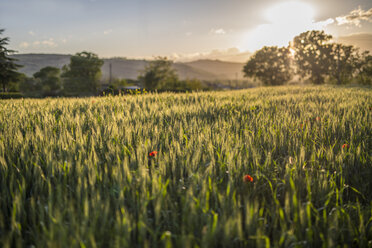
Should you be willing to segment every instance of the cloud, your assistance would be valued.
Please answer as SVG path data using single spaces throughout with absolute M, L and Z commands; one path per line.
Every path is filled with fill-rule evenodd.
M 34 36 L 35 36 L 35 31 L 34 33 L 31 29 L 28 33 L 29 35 Z
M 328 19 L 323 21 L 315 22 L 314 25 L 317 29 L 322 29 L 328 25 L 332 24 L 336 21 L 332 18 L 328 18 Z
M 111 29 L 107 29 L 109 30 L 105 30 L 103 33 L 104 35 L 108 35 L 108 34 L 112 33 L 113 30 Z
M 48 47 L 57 47 L 58 45 L 54 42 L 53 38 L 49 38 L 51 39 L 41 41 L 41 44 Z
M 367 21 L 372 22 L 372 8 L 371 8 L 368 10 L 363 10 L 359 5 L 358 9 L 353 10 L 348 14 L 343 16 L 337 17 L 336 18 L 338 25 L 342 25 L 347 24 L 354 25 L 360 27 L 361 25 L 361 21 Z
M 191 36 L 192 34 L 192 32 L 186 32 L 185 36 L 186 35 L 187 36 Z
M 226 34 L 226 31 L 224 29 L 220 28 L 218 29 L 211 29 L 210 32 L 212 34 L 218 35 L 222 35 Z
M 49 39 L 38 41 L 34 41 L 32 44 L 33 47 L 46 47 L 53 48 L 58 46 L 58 45 L 54 40 L 53 38 L 49 38 Z
M 19 47 L 23 48 L 27 48 L 31 45 L 27 42 L 23 42 L 19 44 Z

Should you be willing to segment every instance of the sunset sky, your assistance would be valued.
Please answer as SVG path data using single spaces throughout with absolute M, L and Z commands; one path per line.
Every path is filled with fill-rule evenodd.
M 285 46 L 298 33 L 312 29 L 322 29 L 336 37 L 343 36 L 352 41 L 355 38 L 372 44 L 372 0 L 310 0 L 306 1 L 250 0 L 186 0 L 75 0 L 0 0 L 0 28 L 6 28 L 4 35 L 11 38 L 9 47 L 21 53 L 55 53 L 72 54 L 85 50 L 92 51 L 103 57 L 147 58 L 159 55 L 168 56 L 176 60 L 202 57 L 209 58 L 226 58 L 239 60 L 239 55 L 248 52 L 253 52 L 265 45 Z

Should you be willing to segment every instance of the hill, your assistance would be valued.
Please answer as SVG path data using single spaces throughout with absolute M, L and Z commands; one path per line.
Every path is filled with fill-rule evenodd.
M 226 62 L 217 60 L 198 60 L 193 62 L 181 63 L 174 63 L 173 65 L 178 74 L 181 79 L 190 78 L 194 78 L 202 80 L 233 79 L 242 78 L 242 73 L 243 63 Z M 52 66 L 60 68 L 69 63 L 70 57 L 72 55 L 54 54 L 18 54 L 11 56 L 18 60 L 18 64 L 24 65 L 19 71 L 29 76 L 31 76 L 45 66 Z M 104 60 L 104 64 L 102 67 L 102 79 L 108 79 L 110 71 L 110 63 L 112 68 L 112 76 L 118 78 L 136 79 L 139 74 L 145 67 L 148 61 L 122 58 L 109 58 Z
M 351 45 L 355 46 L 359 48 L 363 51 L 368 51 L 372 52 L 372 34 L 370 33 L 359 33 L 350 35 L 346 36 L 343 36 L 339 37 L 336 39 L 337 41 L 347 45 Z
M 191 62 L 185 63 L 186 65 L 191 67 L 195 69 L 203 70 L 203 71 L 211 73 L 218 76 L 219 78 L 234 79 L 239 79 L 243 78 L 243 74 L 242 70 L 244 65 L 244 63 L 231 62 L 227 62 L 218 60 L 199 60 Z
M 42 68 L 47 66 L 51 66 L 55 67 L 62 68 L 62 66 L 69 63 L 70 59 L 70 55 L 54 54 L 18 54 L 10 56 L 18 60 L 17 64 L 24 66 L 18 70 L 23 73 L 24 73 L 29 76 L 31 76 Z

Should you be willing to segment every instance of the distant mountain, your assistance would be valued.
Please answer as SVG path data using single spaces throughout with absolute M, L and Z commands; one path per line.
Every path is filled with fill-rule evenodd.
M 17 59 L 17 64 L 23 65 L 24 66 L 18 70 L 23 73 L 24 73 L 29 76 L 31 76 L 42 68 L 47 66 L 51 66 L 55 67 L 62 68 L 63 65 L 68 64 L 69 64 L 70 60 L 70 55 L 50 54 L 18 54 L 10 56 Z
M 104 59 L 104 63 L 101 69 L 102 71 L 102 78 L 107 79 L 109 78 L 110 72 L 109 67 L 111 63 L 112 69 L 112 76 L 113 78 L 117 78 L 136 79 L 140 72 L 144 69 L 148 62 L 145 60 L 137 60 L 121 58 L 111 58 L 109 59 Z
M 372 33 L 359 33 L 355 34 L 352 34 L 347 36 L 343 36 L 336 38 L 337 41 L 348 45 L 353 45 L 360 48 L 361 50 L 366 51 L 366 50 L 372 52 Z
M 181 79 L 192 78 L 203 80 L 230 79 L 242 78 L 242 71 L 244 63 L 227 62 L 216 60 L 198 60 L 193 62 L 181 63 L 174 63 L 173 66 Z M 18 60 L 17 64 L 24 65 L 19 71 L 29 76 L 31 76 L 42 68 L 48 66 L 52 66 L 60 68 L 64 65 L 69 64 L 71 55 L 53 54 L 18 54 L 11 56 Z M 104 59 L 104 64 L 102 67 L 102 78 L 105 79 L 109 78 L 110 70 L 110 63 L 113 78 L 119 78 L 136 79 L 139 74 L 142 72 L 149 61 L 143 60 L 138 60 L 122 58 L 111 58 L 107 59 Z
M 191 62 L 185 63 L 185 65 L 189 66 L 195 69 L 203 70 L 203 71 L 211 73 L 218 76 L 218 78 L 233 79 L 239 79 L 243 78 L 243 72 L 242 72 L 244 65 L 244 63 L 231 62 L 227 62 L 218 60 L 199 60 Z

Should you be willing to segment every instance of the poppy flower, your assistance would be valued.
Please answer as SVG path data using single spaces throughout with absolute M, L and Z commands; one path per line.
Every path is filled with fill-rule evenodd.
M 345 148 L 349 148 L 349 145 L 347 144 L 343 144 L 342 148 L 345 149 Z
M 96 103 L 94 102 L 96 101 L 92 100 L 92 104 Z
M 316 117 L 315 120 L 316 121 L 320 121 L 322 119 L 320 117 Z
M 245 183 L 252 182 L 253 182 L 253 178 L 248 174 L 246 174 L 245 176 L 244 174 L 243 180 Z
M 158 152 L 157 151 L 153 151 L 149 153 L 149 157 L 155 157 L 156 156 Z

